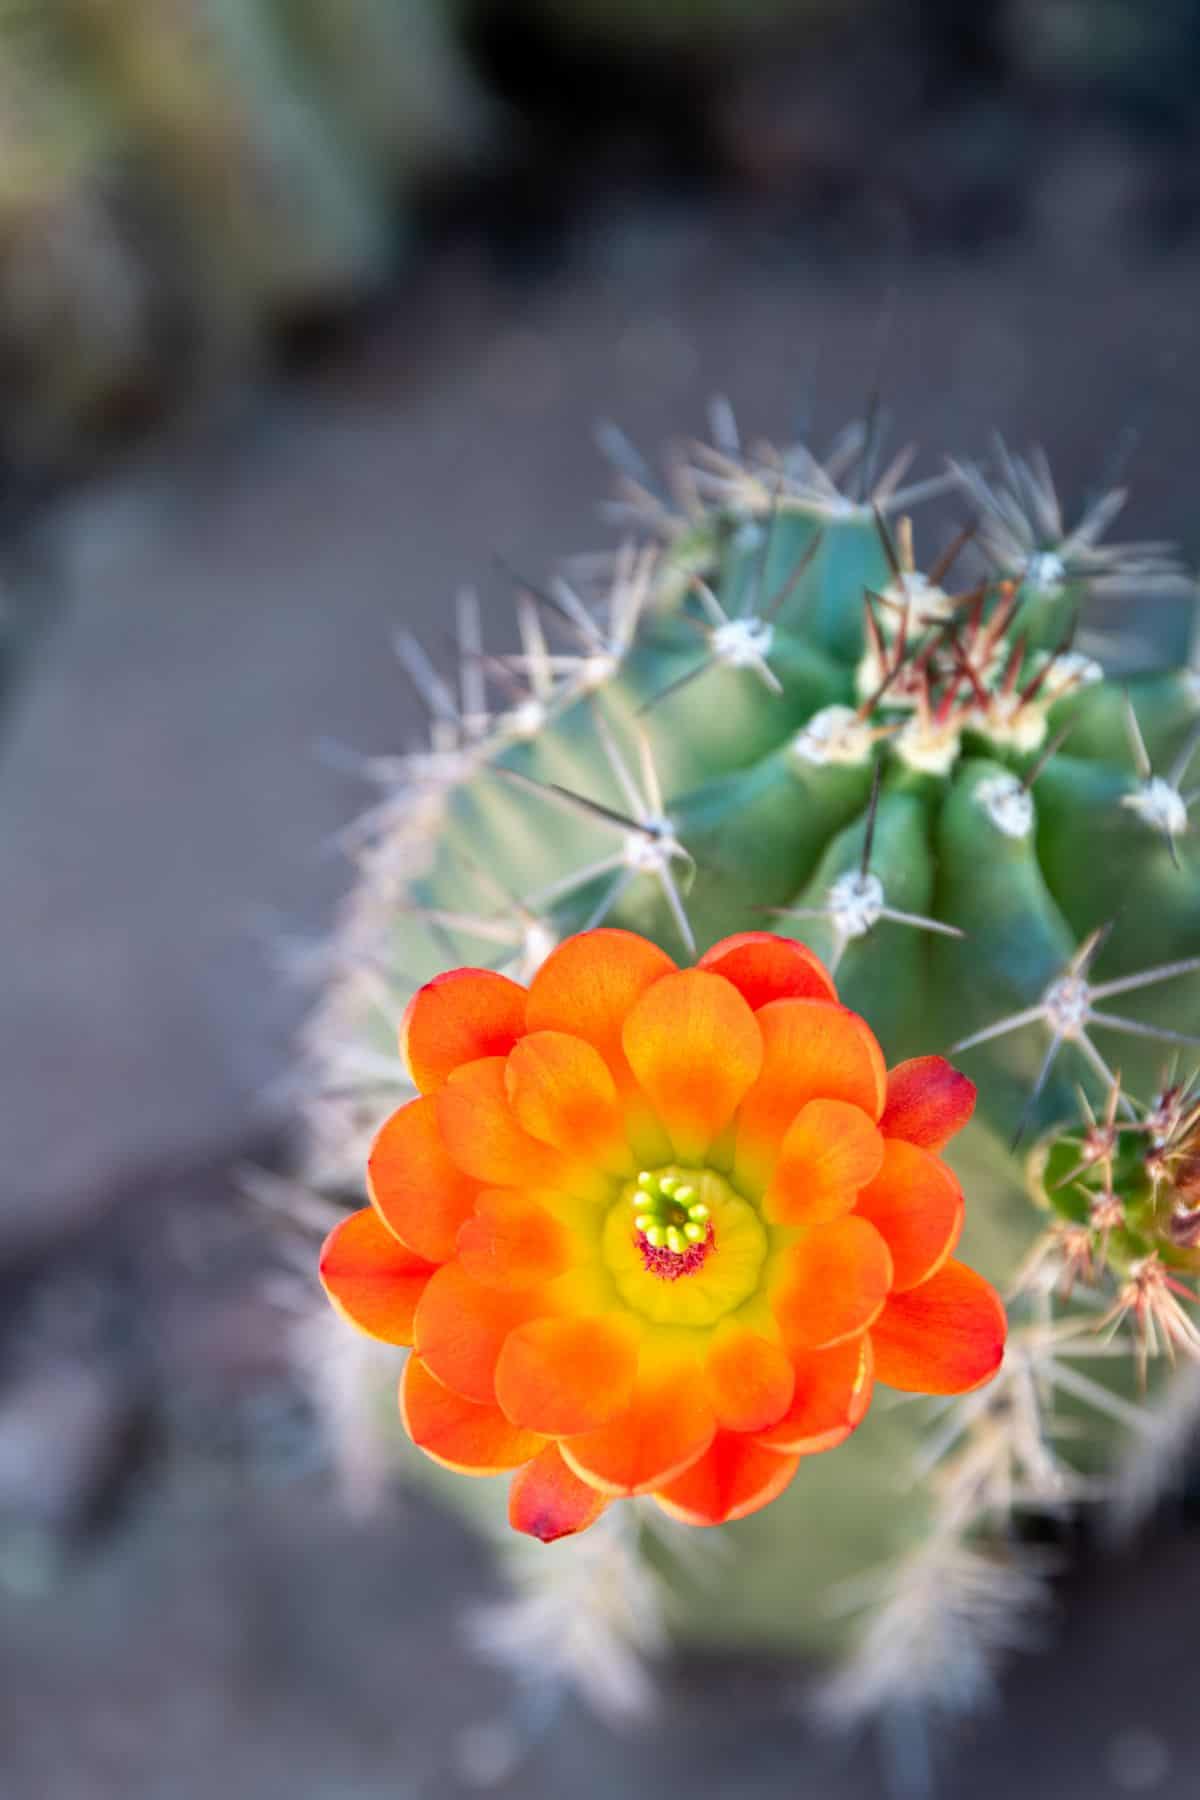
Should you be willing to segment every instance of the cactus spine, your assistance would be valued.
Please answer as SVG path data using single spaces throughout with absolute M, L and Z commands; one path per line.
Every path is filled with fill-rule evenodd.
M 1118 1058 L 1128 1092 L 1153 1094 L 1166 1045 L 1192 1044 L 1200 1006 L 1200 862 L 1190 810 L 1197 804 L 1200 679 L 1187 667 L 1151 671 L 1117 685 L 1087 652 L 1079 617 L 1092 588 L 1190 597 L 1189 584 L 1161 546 L 1101 546 L 1120 499 L 1109 494 L 1068 529 L 1043 460 L 1002 457 L 995 485 L 972 467 L 907 485 L 907 454 L 880 470 L 873 428 L 848 431 L 823 461 L 802 447 L 744 453 L 727 408 L 716 410 L 715 446 L 695 448 L 662 486 L 621 441 L 623 512 L 643 541 L 539 586 L 518 581 L 519 649 L 498 657 L 483 652 L 476 602 L 460 602 L 461 680 L 453 687 L 408 639 L 400 650 L 433 715 L 429 749 L 377 770 L 384 796 L 362 829 L 361 873 L 308 1042 L 320 1079 L 310 1113 L 313 1178 L 355 1188 L 366 1134 L 406 1092 L 394 1032 L 412 987 L 450 963 L 488 963 L 526 977 L 560 936 L 605 921 L 645 932 L 685 961 L 721 936 L 773 921 L 835 963 L 844 1001 L 867 1015 L 891 1058 L 957 1046 L 980 1088 L 983 1118 L 962 1170 L 976 1196 L 970 1256 L 1006 1286 L 1025 1262 L 1038 1225 L 1003 1139 L 1074 1115 L 1079 1087 L 1105 1117 Z M 948 1612 L 1002 1581 L 975 1543 L 979 1529 L 1014 1506 L 1077 1493 L 1077 1479 L 1047 1446 L 1050 1428 L 1028 1393 L 1069 1392 L 1103 1434 L 1130 1422 L 1134 1408 L 1078 1364 L 1043 1285 L 1021 1300 L 1006 1378 L 958 1405 L 912 1483 L 927 1418 L 914 1406 L 881 1411 L 836 1458 L 815 1459 L 783 1503 L 726 1531 L 741 1552 L 718 1594 L 682 1614 L 685 1635 L 826 1648 L 839 1635 L 820 1599 L 831 1583 L 914 1543 L 925 1550 L 914 1579 L 926 1601 L 941 1584 Z M 961 539 L 920 572 L 908 509 L 953 486 L 972 503 L 983 572 L 956 582 Z M 882 1609 L 839 1710 L 879 1703 L 906 1627 L 924 1616 L 905 1584 L 880 1589 Z M 489 1483 L 471 1483 L 464 1498 L 488 1513 Z

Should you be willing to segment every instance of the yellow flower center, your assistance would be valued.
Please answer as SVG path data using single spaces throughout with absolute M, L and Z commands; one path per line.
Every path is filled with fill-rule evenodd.
M 684 1326 L 708 1326 L 740 1305 L 757 1290 L 768 1239 L 758 1213 L 722 1175 L 712 1170 L 671 1165 L 643 1173 L 623 1187 L 607 1214 L 603 1230 L 603 1255 L 618 1291 L 629 1307 L 654 1323 Z

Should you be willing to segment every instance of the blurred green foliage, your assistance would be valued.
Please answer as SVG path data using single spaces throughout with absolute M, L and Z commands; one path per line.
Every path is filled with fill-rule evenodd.
M 181 363 L 256 345 L 271 329 L 325 316 L 360 301 L 386 279 L 405 243 L 405 208 L 417 181 L 481 143 L 486 112 L 441 0 L 0 0 L 0 367 L 7 398 L 0 448 L 23 465 L 45 466 L 68 457 L 81 435 L 159 403 L 180 385 Z

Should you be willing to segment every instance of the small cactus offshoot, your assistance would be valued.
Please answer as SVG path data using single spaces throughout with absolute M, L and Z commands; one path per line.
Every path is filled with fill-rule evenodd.
M 1143 1379 L 1148 1358 L 1163 1353 L 1173 1359 L 1178 1351 L 1200 1355 L 1200 1298 L 1194 1281 L 1200 1268 L 1200 1073 L 1165 1082 L 1147 1104 L 1134 1104 L 1114 1079 L 1106 1109 L 1099 1117 L 1084 1097 L 1081 1117 L 1074 1126 L 1049 1133 L 1034 1151 L 1030 1166 L 1036 1194 L 1055 1216 L 1045 1247 L 1060 1258 L 1063 1284 L 1069 1292 L 1077 1279 L 1112 1295 L 1108 1316 L 1115 1325 L 1130 1329 Z

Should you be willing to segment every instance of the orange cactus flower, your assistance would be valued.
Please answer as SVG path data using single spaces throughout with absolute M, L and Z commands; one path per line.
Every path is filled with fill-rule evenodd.
M 510 1522 L 546 1542 L 585 1529 L 616 1496 L 648 1494 L 677 1519 L 711 1526 L 755 1512 L 785 1490 L 804 1457 L 842 1443 L 866 1415 L 874 1383 L 937 1395 L 967 1391 L 991 1378 L 1003 1356 L 1006 1315 L 990 1284 L 951 1256 L 963 1222 L 963 1193 L 937 1152 L 972 1114 L 975 1087 L 937 1056 L 887 1069 L 869 1026 L 839 1003 L 828 971 L 803 944 L 757 932 L 724 940 L 683 971 L 657 946 L 623 930 L 595 929 L 562 942 L 525 989 L 495 972 L 462 968 L 434 979 L 412 999 L 401 1034 L 418 1095 L 385 1122 L 368 1159 L 369 1207 L 343 1220 L 324 1245 L 320 1274 L 335 1308 L 365 1333 L 413 1348 L 401 1384 L 402 1418 L 414 1442 L 439 1463 L 473 1476 L 512 1470 Z

